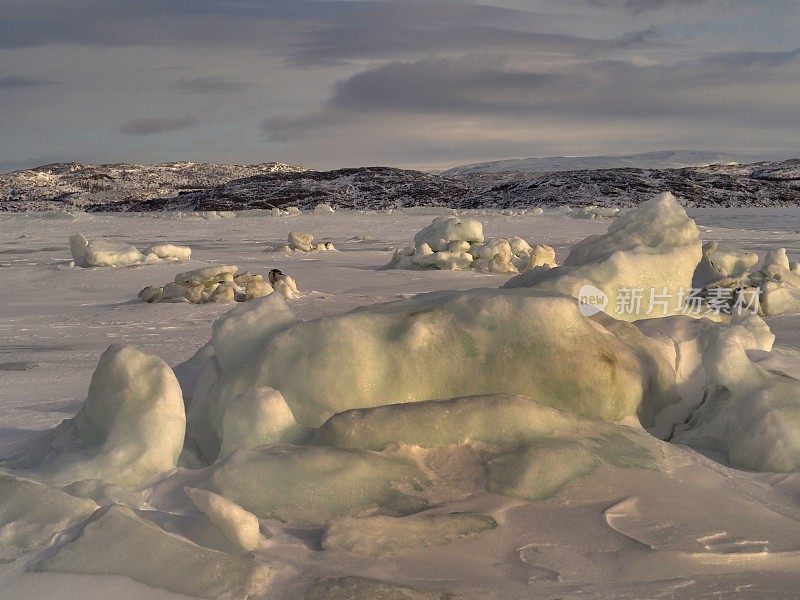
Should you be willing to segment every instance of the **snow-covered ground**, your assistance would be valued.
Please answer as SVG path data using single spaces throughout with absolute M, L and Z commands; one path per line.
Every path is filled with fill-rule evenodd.
M 274 566 L 265 598 L 445 598 L 448 592 L 467 598 L 800 598 L 800 475 L 753 473 L 729 468 L 686 447 L 664 443 L 632 428 L 629 439 L 610 460 L 600 459 L 563 440 L 546 456 L 550 470 L 537 470 L 539 454 L 522 470 L 517 463 L 531 459 L 528 454 L 507 454 L 490 460 L 489 488 L 504 494 L 485 491 L 481 443 L 406 451 L 407 469 L 420 468 L 433 484 L 426 497 L 431 509 L 425 515 L 474 514 L 474 519 L 413 522 L 396 531 L 378 515 L 361 523 L 346 516 L 323 527 L 316 518 L 295 519 L 291 502 L 276 512 L 284 518 L 261 519 L 271 536 L 255 550 L 256 562 Z M 442 208 L 389 212 L 350 212 L 272 217 L 265 213 L 241 213 L 238 218 L 210 219 L 154 213 L 130 214 L 0 214 L 0 454 L 4 455 L 81 410 L 100 356 L 110 344 L 130 344 L 175 366 L 188 359 L 212 337 L 212 323 L 231 308 L 230 304 L 144 303 L 136 298 L 140 289 L 173 280 L 178 273 L 218 263 L 265 275 L 275 267 L 294 277 L 303 296 L 288 303 L 294 315 L 305 321 L 431 291 L 501 287 L 510 276 L 467 271 L 384 269 L 396 249 L 406 246 L 435 216 L 453 213 Z M 219 523 L 247 523 L 247 518 L 220 500 L 187 492 L 209 522 L 175 501 L 183 492 L 156 486 L 139 505 L 118 489 L 82 494 L 106 505 L 111 497 L 135 507 L 159 508 L 148 518 L 200 545 L 176 550 L 175 564 L 188 568 L 217 559 L 222 583 L 251 567 Z M 52 558 L 48 572 L 26 571 L 30 555 L 0 565 L 0 598 L 178 598 L 182 596 L 124 578 L 55 573 L 80 560 L 101 560 L 75 546 L 76 557 L 63 552 Z M 785 246 L 792 261 L 800 259 L 800 209 L 694 209 L 703 242 L 718 241 L 759 253 Z M 560 265 L 574 243 L 607 230 L 611 219 L 578 219 L 552 213 L 542 215 L 471 211 L 468 216 L 481 221 L 486 238 L 520 236 L 532 244 L 553 246 Z M 189 262 L 88 269 L 68 267 L 70 234 L 142 246 L 163 243 L 191 246 Z M 777 341 L 772 352 L 760 364 L 800 377 L 800 314 L 767 318 Z M 592 464 L 579 480 L 533 501 L 519 500 L 560 468 L 569 470 L 587 460 Z M 130 535 L 131 561 L 148 549 L 124 508 L 102 514 L 108 534 Z M 276 253 L 291 231 L 312 232 L 315 240 L 333 242 L 338 252 Z M 166 572 L 151 580 L 199 579 L 197 572 L 169 573 L 171 565 L 162 565 Z M 388 591 L 373 581 L 389 582 L 412 589 Z M 614 435 L 581 422 L 597 439 Z M 200 476 L 186 476 L 185 486 L 202 487 Z M 207 476 L 224 489 L 224 470 Z M 330 358 L 351 364 L 355 354 Z M 283 472 L 263 472 L 281 482 Z M 341 445 L 333 423 L 329 435 Z M 173 543 L 154 537 L 162 549 Z

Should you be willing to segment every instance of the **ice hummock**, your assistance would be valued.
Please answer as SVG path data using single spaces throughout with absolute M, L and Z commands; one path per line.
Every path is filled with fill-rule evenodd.
M 674 298 L 691 289 L 693 276 L 702 256 L 702 247 L 698 228 L 672 194 L 664 193 L 615 220 L 604 235 L 591 236 L 573 246 L 563 266 L 551 269 L 533 269 L 507 281 L 506 288 L 528 287 L 567 294 L 577 298 L 585 286 L 592 286 L 605 294 L 608 300 L 605 310 L 610 315 L 623 320 L 638 320 L 652 308 L 650 290 L 657 290 L 659 294 Z M 624 290 L 643 290 L 642 309 L 633 313 L 619 309 L 624 305 L 621 301 Z M 668 314 L 679 313 L 681 308 L 677 303 L 669 306 Z
M 520 237 L 484 239 L 482 224 L 477 220 L 451 216 L 439 216 L 428 226 L 417 233 L 414 238 L 414 245 L 396 250 L 387 268 L 411 269 L 472 270 L 486 273 L 513 274 L 537 267 L 555 266 L 555 250 L 545 245 L 532 246 Z

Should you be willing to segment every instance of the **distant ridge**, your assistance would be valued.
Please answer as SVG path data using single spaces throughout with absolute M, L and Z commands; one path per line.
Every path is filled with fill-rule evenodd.
M 307 209 L 323 201 L 341 208 L 372 210 L 418 206 L 434 206 L 466 209 L 542 207 L 568 205 L 634 206 L 664 191 L 672 191 L 684 205 L 713 207 L 800 206 L 800 158 L 785 161 L 678 168 L 624 168 L 539 172 L 508 171 L 437 174 L 381 166 L 319 171 L 281 163 L 266 163 L 259 165 L 216 165 L 204 163 L 168 163 L 156 165 L 104 165 L 58 164 L 0 175 L 0 211 L 8 212 L 77 209 L 92 211 L 187 211 L 264 209 L 292 205 Z
M 683 150 L 667 150 L 628 155 L 610 155 L 567 157 L 554 157 L 511 159 L 477 163 L 455 167 L 441 173 L 448 176 L 476 173 L 513 172 L 535 173 L 626 168 L 667 169 L 724 164 L 741 164 L 755 162 L 760 158 L 742 156 L 720 152 Z

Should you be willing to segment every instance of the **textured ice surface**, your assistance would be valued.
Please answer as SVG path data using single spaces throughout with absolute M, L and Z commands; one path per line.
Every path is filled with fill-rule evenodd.
M 280 390 L 299 424 L 316 427 L 335 413 L 354 408 L 487 393 L 521 394 L 536 397 L 548 405 L 613 422 L 635 414 L 648 424 L 659 411 L 676 400 L 673 372 L 653 347 L 634 327 L 602 317 L 588 318 L 581 315 L 575 299 L 536 290 L 480 290 L 434 293 L 305 322 L 298 322 L 284 303 L 271 297 L 254 301 L 251 312 L 234 312 L 216 325 L 213 340 L 220 376 L 200 393 L 193 391 L 193 403 L 210 405 L 223 404 L 250 388 L 269 387 Z M 190 418 L 190 437 L 194 425 Z
M 435 515 L 415 515 L 403 517 L 393 517 L 381 516 L 358 518 L 345 517 L 332 519 L 327 525 L 321 543 L 324 550 L 341 549 L 354 554 L 377 557 L 390 557 L 407 549 L 442 545 L 457 539 L 496 527 L 496 522 L 490 516 L 469 514 L 439 514 Z
M 245 557 L 237 557 L 198 546 L 185 539 L 162 530 L 159 526 L 143 518 L 127 507 L 112 506 L 99 512 L 74 540 L 63 545 L 55 552 L 35 564 L 35 570 L 100 575 L 121 575 L 175 592 L 203 598 L 218 598 L 224 595 L 240 598 L 264 593 L 271 574 L 271 567 Z

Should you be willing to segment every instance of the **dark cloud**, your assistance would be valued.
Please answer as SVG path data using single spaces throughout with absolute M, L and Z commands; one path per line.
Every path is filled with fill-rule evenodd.
M 131 119 L 122 124 L 119 128 L 120 132 L 130 135 L 147 135 L 178 131 L 190 128 L 197 123 L 197 118 L 190 116 L 185 116 L 176 118 L 143 118 Z
M 175 85 L 178 89 L 192 93 L 205 94 L 221 94 L 242 93 L 255 86 L 253 84 L 234 81 L 223 77 L 215 76 L 210 77 L 201 77 L 182 79 L 178 80 Z
M 585 0 L 588 4 L 603 7 L 623 7 L 631 10 L 635 12 L 641 12 L 669 7 L 691 7 L 711 2 L 713 0 Z
M 120 161 L 135 157 L 159 160 L 182 158 L 245 162 L 265 157 L 329 166 L 379 161 L 412 165 L 501 157 L 517 153 L 624 153 L 653 148 L 656 133 L 665 136 L 664 146 L 716 148 L 739 131 L 746 144 L 797 146 L 800 68 L 797 49 L 776 53 L 777 48 L 795 48 L 799 8 L 790 0 L 0 0 L 0 89 L 0 159 L 8 165 L 22 157 L 52 154 L 102 161 L 113 147 Z M 134 118 L 130 115 L 185 115 L 171 118 Z M 48 87 L 47 76 L 65 83 Z M 264 117 L 263 132 L 251 126 Z
M 205 0 L 27 0 L 23 3 L 12 0 L 0 0 L 0 48 L 30 47 L 61 43 L 94 46 L 214 47 L 249 48 L 285 58 L 289 64 L 308 66 L 340 64 L 345 61 L 410 58 L 425 53 L 488 51 L 563 54 L 589 53 L 656 42 L 651 32 L 635 32 L 618 38 L 586 37 L 548 31 L 549 13 L 504 8 L 459 0 L 356 0 L 242 0 L 238 2 L 217 2 Z
M 525 119 L 569 117 L 600 119 L 685 118 L 727 119 L 733 126 L 739 118 L 758 116 L 762 123 L 800 124 L 800 117 L 793 108 L 776 108 L 760 90 L 800 74 L 800 53 L 799 49 L 790 52 L 721 54 L 674 64 L 637 64 L 626 61 L 589 61 L 549 70 L 519 66 L 509 59 L 480 56 L 454 59 L 434 58 L 411 62 L 392 62 L 356 74 L 336 84 L 331 95 L 319 110 L 301 114 L 272 116 L 262 122 L 262 129 L 275 140 L 286 140 L 316 131 L 320 128 L 354 124 L 368 115 L 436 115 L 442 119 L 468 117 L 489 120 L 498 116 Z M 716 90 L 744 86 L 750 89 L 730 97 L 714 97 Z
M 24 76 L 0 76 L 0 89 L 25 88 L 32 88 L 50 85 L 57 83 L 53 81 L 37 79 Z

